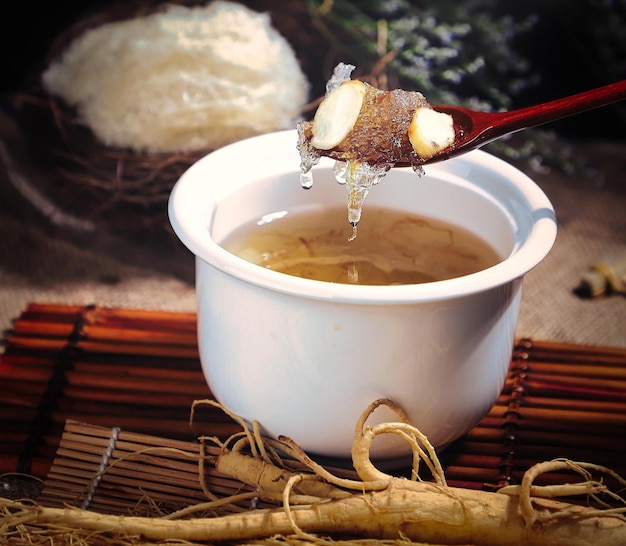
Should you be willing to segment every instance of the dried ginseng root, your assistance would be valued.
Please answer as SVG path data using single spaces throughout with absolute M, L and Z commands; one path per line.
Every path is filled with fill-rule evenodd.
M 452 145 L 456 136 L 451 115 L 435 111 L 420 92 L 397 89 L 389 91 L 380 90 L 362 81 L 349 79 L 354 66 L 339 63 L 327 85 L 327 92 L 312 121 L 303 121 L 298 124 L 298 147 L 301 158 L 302 185 L 309 188 L 312 183 L 311 169 L 323 155 L 336 160 L 335 173 L 338 182 L 347 183 L 349 192 L 348 205 L 348 220 L 355 228 L 360 219 L 362 204 L 371 187 L 379 182 L 391 167 L 399 163 L 409 165 L 420 172 L 422 164 L 436 153 Z
M 222 498 L 208 491 L 214 500 L 189 506 L 165 517 L 151 517 L 104 514 L 76 508 L 54 508 L 0 498 L 0 543 L 18 546 L 99 544 L 104 545 L 144 546 L 162 544 L 303 544 L 320 545 L 349 544 L 394 544 L 502 546 L 623 546 L 626 542 L 626 481 L 608 469 L 592 464 L 561 459 L 539 463 L 526 472 L 520 485 L 506 487 L 496 492 L 464 489 L 448 485 L 434 448 L 421 432 L 409 424 L 403 411 L 389 399 L 373 401 L 356 423 L 352 455 L 356 477 L 341 477 L 315 462 L 291 439 L 264 439 L 256 422 L 251 431 L 243 419 L 221 408 L 244 426 L 244 431 L 223 443 L 214 468 L 220 473 L 252 488 Z M 388 434 L 396 435 L 406 441 L 411 449 L 413 460 L 410 479 L 395 477 L 377 468 L 370 458 L 370 448 L 376 437 Z M 572 471 L 580 477 L 571 483 L 536 486 L 535 479 L 544 473 Z M 397 414 L 398 420 L 369 426 L 366 421 L 379 406 L 386 406 Z M 268 502 L 269 508 L 252 507 L 247 509 L 233 504 L 252 497 Z M 594 506 L 564 502 L 563 497 L 580 496 Z M 419 474 L 421 464 L 428 468 L 433 480 L 422 481 Z M 218 507 L 238 508 L 215 516 Z M 219 406 L 213 400 L 193 403 Z M 209 462 L 200 457 L 199 466 Z

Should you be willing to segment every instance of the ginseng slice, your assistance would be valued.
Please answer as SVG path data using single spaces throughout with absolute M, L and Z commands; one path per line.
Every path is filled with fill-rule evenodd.
M 416 154 L 423 159 L 428 159 L 438 152 L 450 146 L 454 141 L 455 137 L 455 133 L 452 116 L 444 113 L 438 112 L 430 108 L 421 107 L 417 109 L 414 114 L 409 129 L 409 139 Z
M 365 95 L 365 84 L 357 80 L 350 80 L 342 84 L 328 95 L 320 105 L 315 115 L 312 126 L 313 136 L 310 143 L 316 148 L 322 150 L 328 150 L 339 144 L 353 128 L 358 118 Z

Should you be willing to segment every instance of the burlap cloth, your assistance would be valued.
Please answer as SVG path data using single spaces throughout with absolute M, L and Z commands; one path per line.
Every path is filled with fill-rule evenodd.
M 15 176 L 6 157 L 0 176 L 0 329 L 10 329 L 12 321 L 29 302 L 83 304 L 158 310 L 195 311 L 193 257 L 181 245 L 153 243 L 140 245 L 101 233 L 87 237 L 73 237 L 55 230 L 28 206 L 27 202 L 15 189 L 10 177 Z M 582 299 L 573 293 L 582 275 L 594 261 L 626 259 L 626 142 L 594 142 L 578 145 L 580 152 L 586 154 L 597 171 L 594 175 L 549 173 L 533 176 L 552 200 L 559 218 L 559 232 L 556 244 L 548 258 L 526 277 L 518 334 L 538 339 L 613 346 L 626 346 L 626 297 L 617 295 L 596 299 Z

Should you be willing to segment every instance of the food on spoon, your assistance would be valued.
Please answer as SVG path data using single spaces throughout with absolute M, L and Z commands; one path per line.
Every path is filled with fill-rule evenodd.
M 436 112 L 420 92 L 397 89 L 385 92 L 359 80 L 331 80 L 328 85 L 328 91 L 311 122 L 300 122 L 298 126 L 303 142 L 314 156 L 326 156 L 341 161 L 357 161 L 374 165 L 385 165 L 389 167 L 399 162 L 411 164 L 415 168 L 419 168 L 424 161 L 439 151 L 451 145 L 455 137 L 452 117 L 448 114 Z
M 303 121 L 298 124 L 298 148 L 300 152 L 301 183 L 306 189 L 312 185 L 311 169 L 323 155 L 336 160 L 335 173 L 338 182 L 346 184 L 349 192 L 348 203 L 348 219 L 355 229 L 360 219 L 363 202 L 371 187 L 379 182 L 396 163 L 410 164 L 415 171 L 420 171 L 425 161 L 454 143 L 455 133 L 452 117 L 444 113 L 436 112 L 420 92 L 397 89 L 388 91 L 380 90 L 362 81 L 349 79 L 355 66 L 339 63 L 327 85 L 327 92 L 312 121 Z

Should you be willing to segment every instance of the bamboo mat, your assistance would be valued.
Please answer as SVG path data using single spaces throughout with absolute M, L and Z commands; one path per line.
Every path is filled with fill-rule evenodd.
M 122 494 L 137 503 L 147 485 L 137 464 L 152 465 L 143 475 L 166 475 L 165 469 L 181 478 L 182 487 L 151 493 L 168 502 L 198 500 L 203 494 L 196 461 L 189 460 L 189 453 L 198 453 L 198 435 L 225 437 L 241 429 L 217 409 L 202 407 L 189 425 L 192 401 L 211 397 L 201 372 L 196 345 L 195 314 L 105 308 L 30 304 L 15 321 L 12 331 L 7 332 L 0 361 L 0 475 L 17 472 L 61 481 L 53 496 L 72 488 L 63 480 L 75 481 L 73 495 L 80 491 L 94 503 L 93 481 L 107 451 L 157 449 L 142 461 L 129 461 L 124 485 L 107 483 L 105 498 L 98 497 L 102 509 L 118 504 Z M 450 485 L 487 489 L 518 482 L 523 472 L 535 462 L 561 457 L 603 464 L 626 476 L 626 349 L 565 344 L 531 340 L 517 340 L 507 382 L 495 407 L 473 430 L 442 453 L 442 461 Z M 210 486 L 233 492 L 240 486 L 214 476 Z M 76 449 L 76 444 L 86 443 L 91 447 Z M 558 475 L 544 478 L 562 480 Z
M 170 513 L 190 505 L 195 505 L 208 500 L 208 493 L 222 497 L 250 489 L 240 482 L 217 473 L 211 461 L 218 453 L 218 447 L 202 446 L 198 443 L 174 440 L 125 431 L 118 428 L 97 427 L 69 420 L 57 451 L 57 456 L 51 468 L 42 491 L 37 500 L 43 505 L 55 507 L 69 505 L 104 513 L 128 513 L 153 515 L 156 507 L 159 514 Z M 205 462 L 203 473 L 199 471 L 199 459 L 201 454 Z

